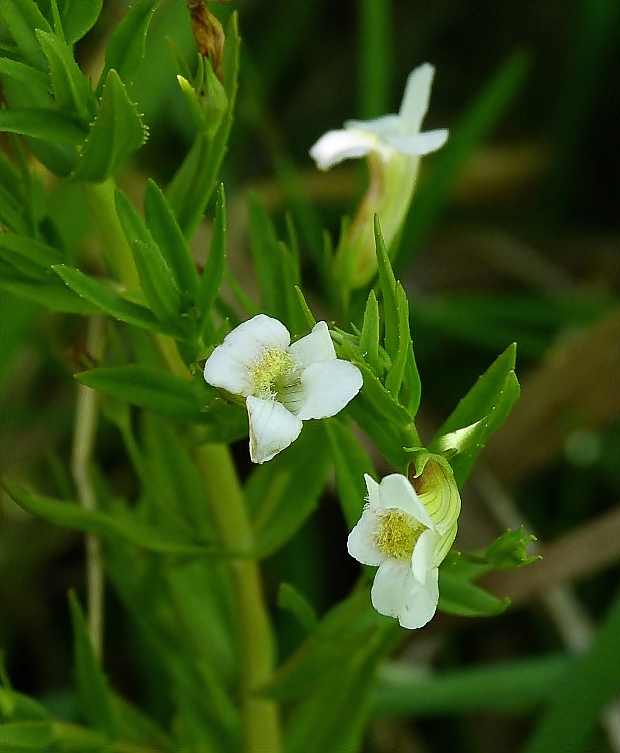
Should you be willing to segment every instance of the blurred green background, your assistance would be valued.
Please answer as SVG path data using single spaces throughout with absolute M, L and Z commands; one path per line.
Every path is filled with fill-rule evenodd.
M 619 4 L 610 0 L 494 2 L 467 0 L 289 0 L 232 0 L 228 5 L 209 4 L 221 19 L 238 9 L 243 48 L 237 115 L 222 176 L 229 201 L 229 254 L 232 267 L 251 292 L 255 288 L 247 247 L 246 193 L 256 191 L 283 232 L 286 210 L 292 210 L 305 259 L 305 290 L 315 314 L 329 317 L 312 264 L 325 225 L 336 241 L 342 213 L 352 214 L 365 187 L 365 164 L 350 161 L 324 174 L 314 168 L 307 150 L 321 134 L 351 118 L 367 118 L 397 111 L 408 72 L 426 60 L 437 67 L 426 128 L 449 127 L 447 147 L 423 160 L 417 193 L 399 243 L 396 266 L 410 298 L 414 343 L 423 383 L 419 430 L 427 441 L 475 379 L 510 342 L 517 341 L 523 394 L 508 422 L 490 442 L 463 493 L 463 514 L 457 545 L 469 550 L 484 546 L 507 527 L 525 526 L 538 535 L 543 560 L 524 570 L 488 579 L 492 592 L 513 597 L 514 606 L 500 618 L 467 621 L 438 616 L 428 629 L 407 636 L 398 660 L 439 674 L 469 671 L 484 663 L 530 661 L 584 650 L 612 603 L 620 580 L 620 308 L 620 250 L 618 226 Z M 37 307 L 2 292 L 0 296 L 0 473 L 71 495 L 67 472 L 77 368 L 86 333 L 77 317 L 44 315 Z M 72 714 L 71 633 L 65 592 L 72 587 L 84 592 L 82 537 L 29 518 L 4 495 L 0 501 L 0 642 L 14 687 L 43 699 L 60 716 Z M 519 751 L 530 733 L 558 676 L 558 666 L 541 662 L 513 677 L 465 678 L 465 689 L 421 698 L 378 693 L 378 712 L 366 742 L 368 751 Z M 156 12 L 148 40 L 147 59 L 132 91 L 152 135 L 135 163 L 118 179 L 139 203 L 147 175 L 165 185 L 188 149 L 193 133 L 177 84 L 166 35 L 191 59 L 193 41 L 184 2 L 168 0 Z M 329 489 L 317 516 L 265 567 L 271 604 L 282 579 L 297 585 L 321 613 L 349 591 L 359 567 L 346 556 L 346 528 Z M 150 690 L 148 660 L 112 590 L 107 594 L 106 665 L 115 686 L 156 715 L 165 713 Z M 44 177 L 66 245 L 77 255 L 90 237 L 77 189 Z M 130 497 L 137 484 L 114 427 L 103 420 L 98 442 L 101 465 L 115 489 Z M 77 56 L 84 73 L 97 77 L 107 37 L 123 13 L 124 3 L 109 1 L 93 31 L 78 45 Z M 592 750 L 620 751 L 620 711 L 617 707 L 600 727 Z M 276 616 L 280 657 L 285 657 L 300 637 L 290 617 Z M 196 259 L 205 258 L 209 222 L 196 235 Z M 377 455 L 378 472 L 390 470 Z M 244 442 L 238 458 L 246 463 Z

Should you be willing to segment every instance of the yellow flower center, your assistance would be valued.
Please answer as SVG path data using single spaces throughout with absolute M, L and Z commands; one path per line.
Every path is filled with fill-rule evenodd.
M 387 556 L 399 559 L 410 559 L 418 539 L 426 527 L 411 515 L 399 509 L 392 508 L 378 513 L 379 521 L 374 537 L 374 542 L 381 552 Z
M 253 383 L 253 395 L 258 398 L 269 399 L 275 399 L 280 391 L 288 386 L 293 365 L 292 358 L 287 352 L 272 348 L 265 348 L 260 360 L 250 366 L 250 371 Z

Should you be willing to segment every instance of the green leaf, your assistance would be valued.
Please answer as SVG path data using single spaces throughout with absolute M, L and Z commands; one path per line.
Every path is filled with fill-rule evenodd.
M 397 401 L 399 395 L 404 376 L 408 356 L 411 349 L 411 337 L 409 327 L 409 310 L 407 298 L 403 288 L 400 282 L 398 282 L 395 289 L 397 305 L 398 335 L 398 348 L 394 357 L 392 366 L 388 373 L 385 383 L 385 387 L 393 396 Z
M 494 569 L 503 570 L 517 568 L 529 564 L 541 558 L 539 555 L 527 556 L 527 545 L 537 540 L 534 535 L 526 535 L 524 526 L 520 526 L 520 528 L 514 531 L 509 529 L 501 535 L 490 545 L 482 556 Z
M 37 721 L 49 719 L 50 715 L 46 708 L 29 696 L 19 693 L 7 686 L 4 687 L 0 686 L 0 718 L 3 724 L 9 721 Z
M 136 0 L 130 7 L 110 38 L 107 49 L 104 73 L 102 79 L 108 75 L 110 70 L 115 70 L 122 81 L 127 87 L 132 83 L 140 67 L 144 57 L 146 35 L 154 12 L 161 0 Z
M 38 751 L 47 751 L 54 740 L 54 729 L 51 721 L 33 721 L 31 722 L 11 722 L 0 725 L 0 750 L 10 753 L 34 753 Z
M 261 295 L 262 309 L 268 315 L 282 320 L 284 315 L 284 307 L 282 303 L 282 283 L 278 261 L 280 256 L 277 236 L 271 220 L 264 206 L 256 194 L 250 193 L 248 197 L 250 239 L 255 271 Z
M 96 182 L 103 182 L 118 168 L 120 164 L 145 143 L 147 132 L 135 105 L 129 98 L 125 86 L 115 70 L 110 70 L 106 77 L 96 115 L 74 171 L 74 176 L 80 179 Z
M 397 358 L 399 340 L 399 326 L 398 311 L 399 305 L 396 290 L 396 280 L 393 272 L 388 253 L 382 233 L 378 216 L 374 217 L 374 227 L 379 278 L 380 287 L 382 292 L 384 309 L 385 331 L 384 341 L 386 350 L 393 362 Z
M 392 466 L 405 474 L 410 458 L 403 446 L 403 439 L 398 423 L 394 423 L 375 411 L 366 401 L 364 397 L 351 402 L 347 407 L 347 411 L 350 415 L 371 440 L 375 446 Z M 366 373 L 363 377 L 366 381 Z
M 303 292 L 299 286 L 295 286 L 295 289 L 297 296 L 299 308 L 305 322 L 307 329 L 312 330 L 317 323 L 305 299 Z
M 78 314 L 86 316 L 100 313 L 100 308 L 92 303 L 82 298 L 62 284 L 48 284 L 17 279 L 10 279 L 4 274 L 0 274 L 0 289 L 4 290 L 25 299 L 56 312 Z
M 119 508 L 112 514 L 94 510 L 86 510 L 74 503 L 60 501 L 29 492 L 13 483 L 4 480 L 3 484 L 8 494 L 18 505 L 31 514 L 42 518 L 53 524 L 73 529 L 94 533 L 105 538 L 121 539 L 145 550 L 164 555 L 189 556 L 212 556 L 216 553 L 214 549 L 197 544 L 191 540 L 162 537 L 158 530 L 142 523 L 134 516 Z
M 364 478 L 365 473 L 375 478 L 375 472 L 369 457 L 352 435 L 349 428 L 336 419 L 327 419 L 325 424 L 335 465 L 336 483 L 339 499 L 347 525 L 350 531 L 360 519 L 365 502 L 367 490 Z
M 412 419 L 406 408 L 399 404 L 394 397 L 382 384 L 366 364 L 360 361 L 353 361 L 362 373 L 364 382 L 362 389 L 362 393 L 364 400 L 378 413 L 386 419 L 397 426 L 407 426 L 411 423 Z
M 195 264 L 190 250 L 167 199 L 154 181 L 149 179 L 145 197 L 145 208 L 146 224 L 151 236 L 169 267 L 172 271 L 178 288 L 189 298 L 193 300 L 198 286 L 198 277 Z M 216 224 L 214 228 L 214 234 L 217 227 L 217 207 L 216 209 Z
M 47 91 L 49 84 L 48 76 L 43 73 L 38 69 L 29 65 L 5 57 L 0 59 L 0 74 L 13 78 L 17 82 L 28 84 L 34 87 Z
M 61 144 L 78 145 L 82 144 L 87 134 L 86 130 L 79 121 L 69 115 L 50 109 L 34 108 L 26 109 L 0 110 L 0 131 L 19 134 Z
M 81 383 L 107 394 L 143 408 L 149 409 L 177 420 L 196 421 L 205 421 L 205 415 L 202 411 L 203 405 L 197 388 L 204 386 L 199 382 L 194 382 L 179 376 L 145 366 L 129 365 L 116 367 L 93 369 L 76 375 L 76 379 Z
M 95 24 L 100 14 L 103 3 L 103 0 L 89 0 L 85 3 L 84 0 L 64 0 L 60 8 L 61 12 L 63 30 L 65 38 L 68 44 L 72 45 L 85 36 Z
M 378 715 L 388 715 L 392 717 L 417 717 L 433 715 L 444 715 L 448 716 L 476 712 L 500 712 L 512 715 L 532 710 L 549 701 L 563 682 L 575 660 L 562 656 L 545 656 L 545 657 L 512 662 L 503 662 L 446 672 L 433 676 L 406 663 L 393 664 L 382 667 L 379 673 L 380 682 L 374 700 L 374 712 Z
M 296 589 L 291 585 L 287 583 L 281 583 L 278 593 L 278 606 L 282 609 L 290 611 L 295 617 L 303 629 L 309 634 L 313 634 L 316 630 L 318 626 L 318 620 L 315 611 L 306 598 Z
M 50 73 L 51 91 L 54 97 L 56 107 L 70 115 L 75 113 L 83 124 L 87 125 L 91 117 L 89 113 L 94 111 L 95 101 L 93 91 L 81 72 L 71 52 L 64 41 L 55 34 L 37 29 L 36 36 L 48 63 Z
M 498 599 L 480 587 L 475 585 L 471 581 L 488 571 L 488 566 L 471 564 L 455 552 L 447 556 L 439 570 L 439 601 L 438 608 L 444 612 L 461 616 L 473 617 L 480 616 L 494 616 L 500 614 L 506 610 L 510 604 L 510 598 Z
M 230 17 L 226 29 L 226 40 L 223 58 L 224 86 L 228 100 L 228 108 L 215 135 L 210 139 L 202 132 L 198 133 L 193 145 L 180 168 L 175 175 L 168 189 L 168 199 L 186 239 L 190 239 L 194 234 L 202 218 L 205 207 L 208 203 L 215 187 L 221 164 L 227 148 L 228 137 L 232 123 L 238 83 L 239 59 L 239 38 L 237 24 L 237 15 L 235 11 Z
M 196 301 L 201 317 L 201 333 L 204 338 L 207 328 L 211 322 L 210 312 L 219 292 L 226 266 L 226 203 L 223 183 L 218 189 L 214 222 L 209 254 L 200 279 Z
M 517 347 L 513 344 L 504 351 L 485 372 L 458 405 L 439 431 L 429 446 L 429 450 L 443 452 L 456 449 L 457 453 L 450 461 L 460 489 L 466 479 L 476 458 L 484 446 L 486 440 L 505 420 L 519 395 L 519 387 L 514 370 Z
M 258 557 L 267 556 L 275 551 L 294 535 L 317 506 L 331 465 L 329 445 L 325 440 L 324 427 L 317 421 L 305 422 L 299 439 L 275 458 L 256 469 L 251 476 L 246 487 L 246 497 L 251 511 L 255 535 L 255 547 Z
M 544 753 L 555 750 L 565 753 L 585 753 L 606 706 L 617 696 L 620 685 L 620 653 L 618 649 L 618 636 L 620 632 L 620 594 L 617 594 L 599 627 L 593 643 L 585 655 L 578 658 L 562 678 L 562 683 L 558 685 L 554 697 L 524 749 L 524 753 Z
M 30 2 L 26 0 L 3 0 L 2 9 L 3 20 L 6 24 L 12 37 L 21 53 L 25 58 L 27 63 L 43 71 L 45 67 L 45 61 L 35 35 L 35 30 L 40 29 L 50 32 L 53 30 L 35 2 Z
M 379 359 L 380 320 L 378 302 L 374 290 L 370 290 L 365 309 L 359 348 L 363 358 L 365 359 L 374 373 L 379 376 L 382 370 L 381 363 Z
M 112 699 L 107 680 L 94 653 L 85 620 L 78 602 L 74 594 L 70 592 L 69 600 L 74 636 L 74 659 L 77 688 L 78 707 L 81 715 L 91 725 L 113 741 L 117 736 L 116 721 L 112 706 Z
M 147 245 L 136 239 L 132 245 L 133 258 L 137 269 L 141 287 L 148 304 L 155 315 L 162 323 L 167 323 L 182 333 L 190 322 L 181 318 L 183 303 L 181 293 L 176 285 L 170 269 L 155 245 Z
M 78 270 L 64 265 L 58 265 L 53 268 L 69 288 L 86 300 L 94 304 L 102 311 L 121 321 L 164 334 L 175 336 L 179 334 L 176 328 L 157 320 L 149 309 L 124 299 L 110 288 L 90 277 Z
M 0 257 L 3 251 L 8 251 L 27 260 L 38 267 L 43 270 L 47 270 L 53 265 L 61 263 L 63 259 L 61 253 L 56 249 L 42 242 L 27 236 L 5 233 L 0 234 Z

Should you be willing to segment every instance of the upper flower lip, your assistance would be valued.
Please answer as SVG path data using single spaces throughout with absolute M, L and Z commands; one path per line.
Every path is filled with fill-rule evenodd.
M 205 365 L 204 377 L 209 384 L 246 399 L 250 426 L 250 454 L 253 461 L 259 463 L 265 462 L 290 445 L 299 436 L 303 420 L 325 418 L 337 414 L 359 391 L 363 382 L 360 370 L 349 362 L 337 358 L 326 322 L 317 323 L 311 333 L 290 345 L 290 333 L 280 321 L 261 313 L 242 324 L 227 335 L 223 343 L 215 348 Z
M 370 151 L 376 151 L 384 159 L 388 159 L 395 152 L 410 155 L 423 155 L 439 149 L 447 140 L 448 132 L 445 128 L 422 133 L 420 131 L 422 122 L 427 112 L 434 69 L 432 65 L 425 63 L 417 68 L 409 75 L 399 113 L 386 116 L 367 121 L 350 120 L 346 122 L 343 129 L 329 131 L 320 138 L 309 151 L 320 170 L 326 170 L 345 159 L 364 156 Z

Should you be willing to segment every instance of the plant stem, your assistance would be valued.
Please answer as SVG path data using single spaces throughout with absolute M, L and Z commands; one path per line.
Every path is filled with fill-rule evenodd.
M 80 504 L 86 510 L 94 510 L 96 506 L 96 497 L 91 478 L 91 464 L 97 427 L 98 415 L 97 393 L 89 387 L 79 384 L 78 388 L 71 462 L 72 473 Z M 90 637 L 95 655 L 100 659 L 102 655 L 103 641 L 103 622 L 104 576 L 100 537 L 88 532 L 85 537 L 86 557 L 87 616 Z M 88 354 L 97 359 L 103 349 L 104 321 L 102 317 L 94 316 L 89 319 L 87 345 Z
M 280 731 L 277 705 L 272 700 L 259 697 L 254 694 L 271 679 L 273 663 L 272 640 L 269 620 L 263 594 L 258 564 L 254 559 L 246 558 L 230 561 L 238 616 L 241 669 L 242 703 L 244 742 L 244 753 L 280 753 Z M 234 552 L 250 552 L 253 545 L 253 535 L 238 477 L 227 446 L 219 444 L 204 444 L 196 450 L 197 460 L 206 489 L 220 539 L 225 548 Z
M 114 195 L 116 187 L 112 179 L 108 179 L 102 183 L 83 182 L 81 185 L 99 235 L 108 251 L 115 271 L 125 288 L 131 290 L 138 289 L 140 285 L 130 246 L 127 241 L 116 212 Z

